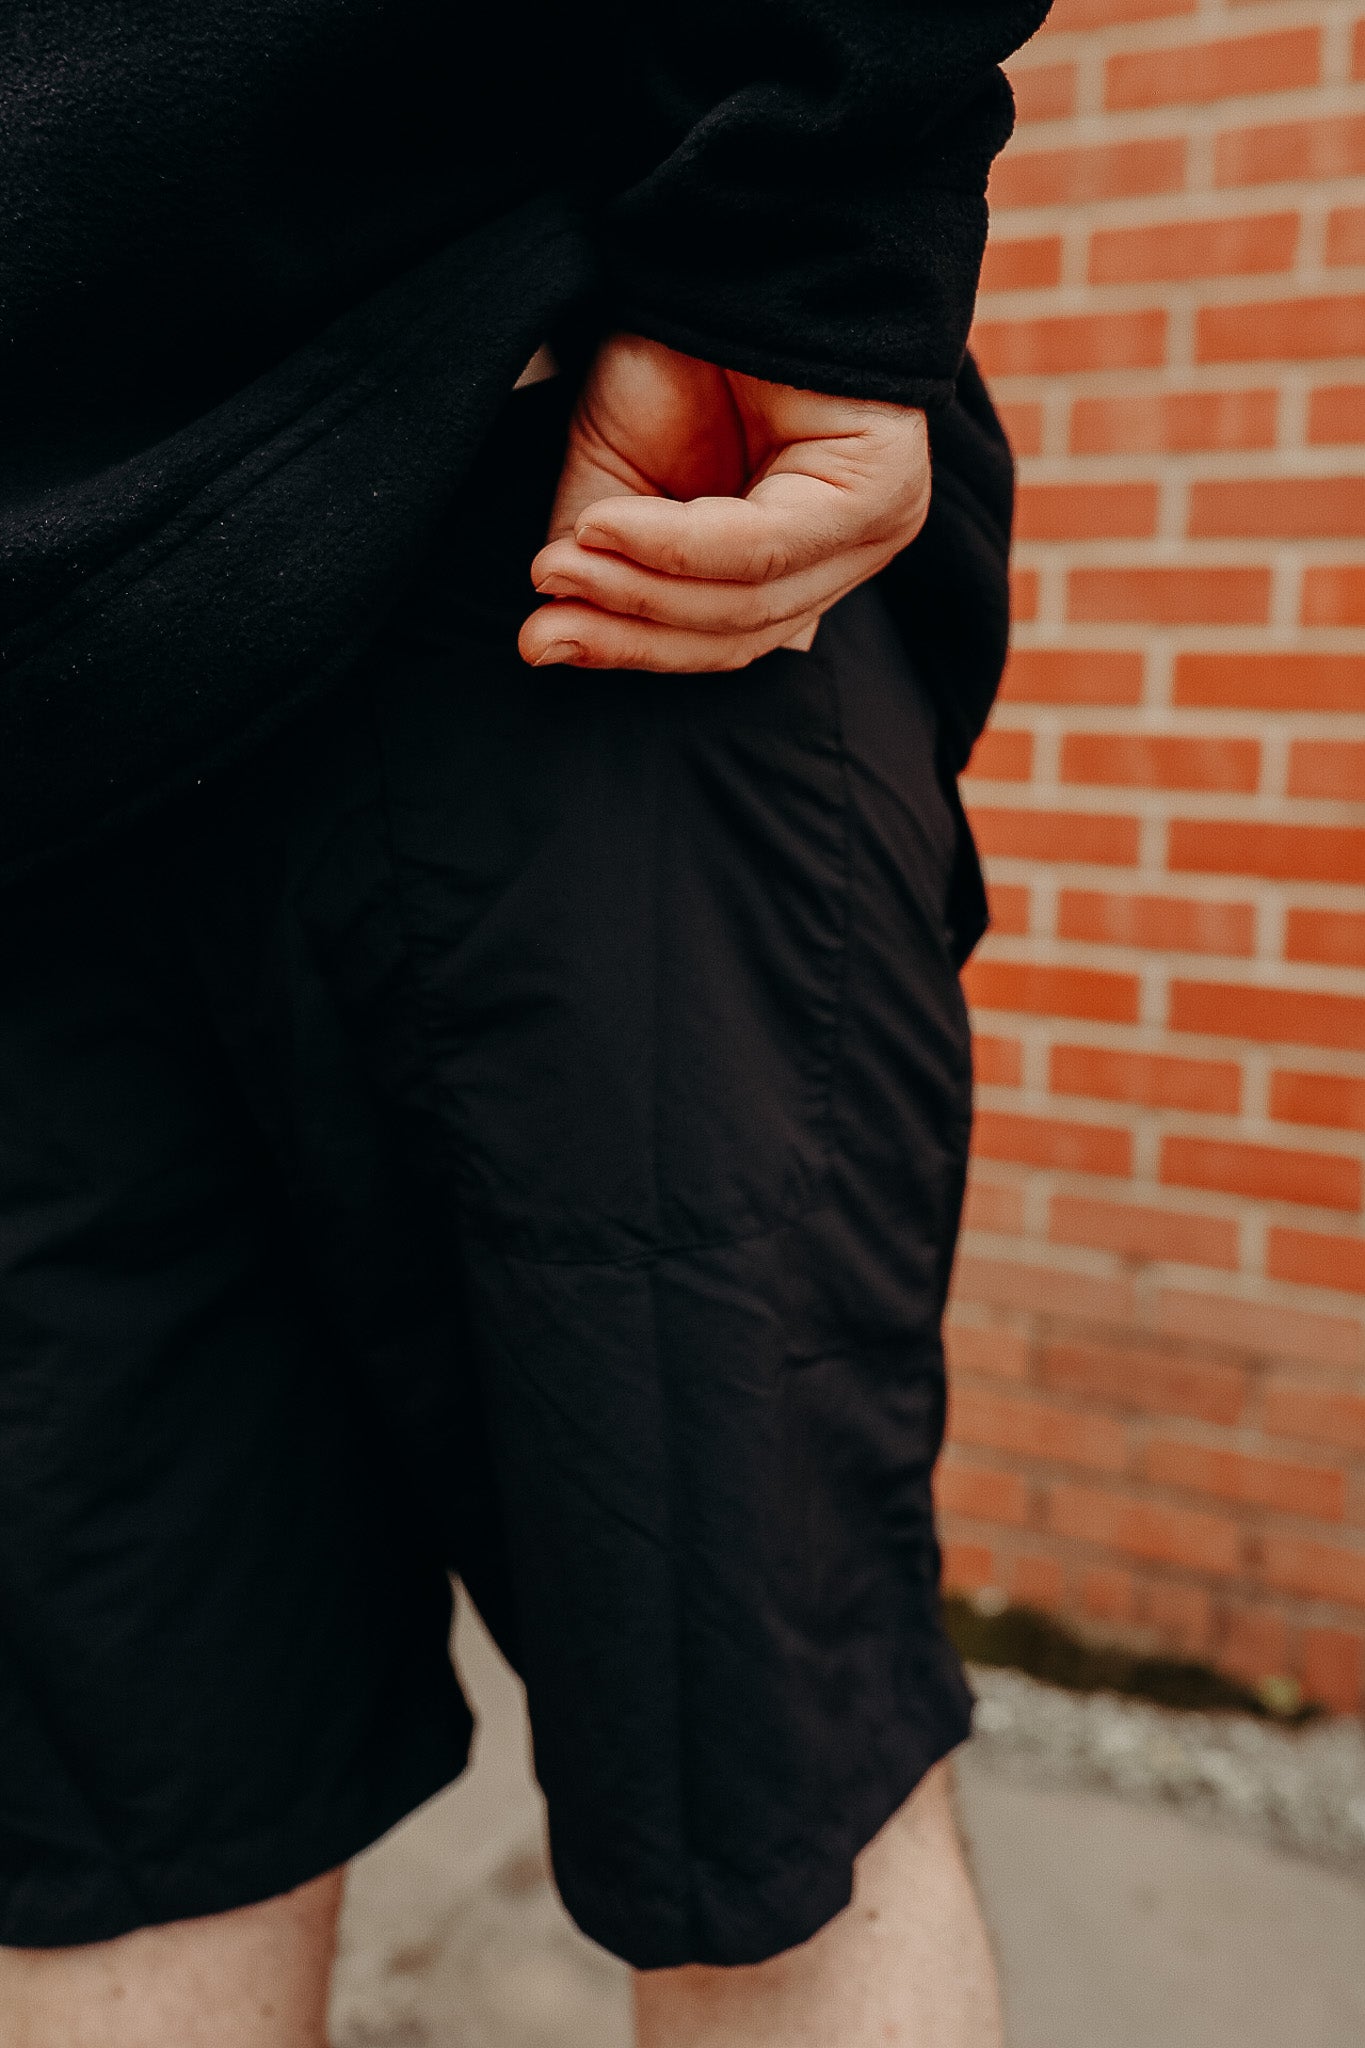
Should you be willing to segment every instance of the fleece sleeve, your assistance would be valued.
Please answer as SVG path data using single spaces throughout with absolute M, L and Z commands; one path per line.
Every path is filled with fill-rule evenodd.
M 621 0 L 598 11 L 611 41 L 612 106 L 601 103 L 601 118 L 615 141 L 617 187 L 599 218 L 614 321 L 687 352 L 778 381 L 853 396 L 930 406 L 949 400 L 965 347 L 986 233 L 986 184 L 992 160 L 1011 132 L 1013 107 L 1000 62 L 1032 34 L 1048 12 L 1048 0 L 693 0 L 664 7 Z

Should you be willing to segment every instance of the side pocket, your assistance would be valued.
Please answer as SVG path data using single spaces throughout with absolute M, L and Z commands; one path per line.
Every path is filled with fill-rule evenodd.
M 406 932 L 420 983 L 440 1149 L 465 1218 L 516 1257 L 567 1263 L 619 1260 L 763 1232 L 817 1200 L 828 1151 L 829 1093 L 838 1040 L 848 905 L 848 796 L 835 689 L 818 655 L 777 654 L 734 677 L 542 676 L 488 648 L 418 659 L 384 709 L 386 773 Z

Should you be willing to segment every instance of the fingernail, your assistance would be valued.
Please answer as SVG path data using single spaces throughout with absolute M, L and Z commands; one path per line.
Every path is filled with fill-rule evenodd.
M 556 596 L 576 594 L 576 587 L 570 579 L 554 572 L 534 584 L 537 592 L 542 595 Z
M 536 659 L 533 665 L 538 666 L 576 662 L 583 657 L 583 649 L 581 644 L 570 640 L 560 640 L 551 643 L 547 649 Z

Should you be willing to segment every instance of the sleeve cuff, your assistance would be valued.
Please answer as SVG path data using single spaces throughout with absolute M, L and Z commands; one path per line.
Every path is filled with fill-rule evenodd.
M 824 361 L 798 353 L 778 352 L 755 343 L 703 331 L 649 307 L 612 296 L 607 301 L 612 327 L 621 331 L 636 333 L 683 353 L 730 370 L 772 382 L 840 397 L 878 401 L 932 411 L 952 401 L 956 387 L 954 378 L 891 372 L 883 366 L 862 368 L 848 361 Z

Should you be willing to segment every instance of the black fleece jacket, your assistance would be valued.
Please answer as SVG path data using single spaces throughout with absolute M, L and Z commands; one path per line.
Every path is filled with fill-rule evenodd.
M 983 392 L 970 376 L 955 401 L 985 230 L 984 182 L 1012 118 L 1000 62 L 1040 24 L 1046 0 L 611 0 L 470 6 L 444 0 L 9 0 L 0 19 L 0 876 L 13 877 L 84 846 L 195 783 L 262 739 L 356 661 L 436 529 L 521 365 L 548 333 L 625 326 L 729 366 L 818 389 L 929 407 L 941 484 L 930 530 L 888 578 L 945 706 L 949 753 L 960 762 L 990 699 L 1003 629 L 999 566 L 1008 529 L 1008 470 Z

